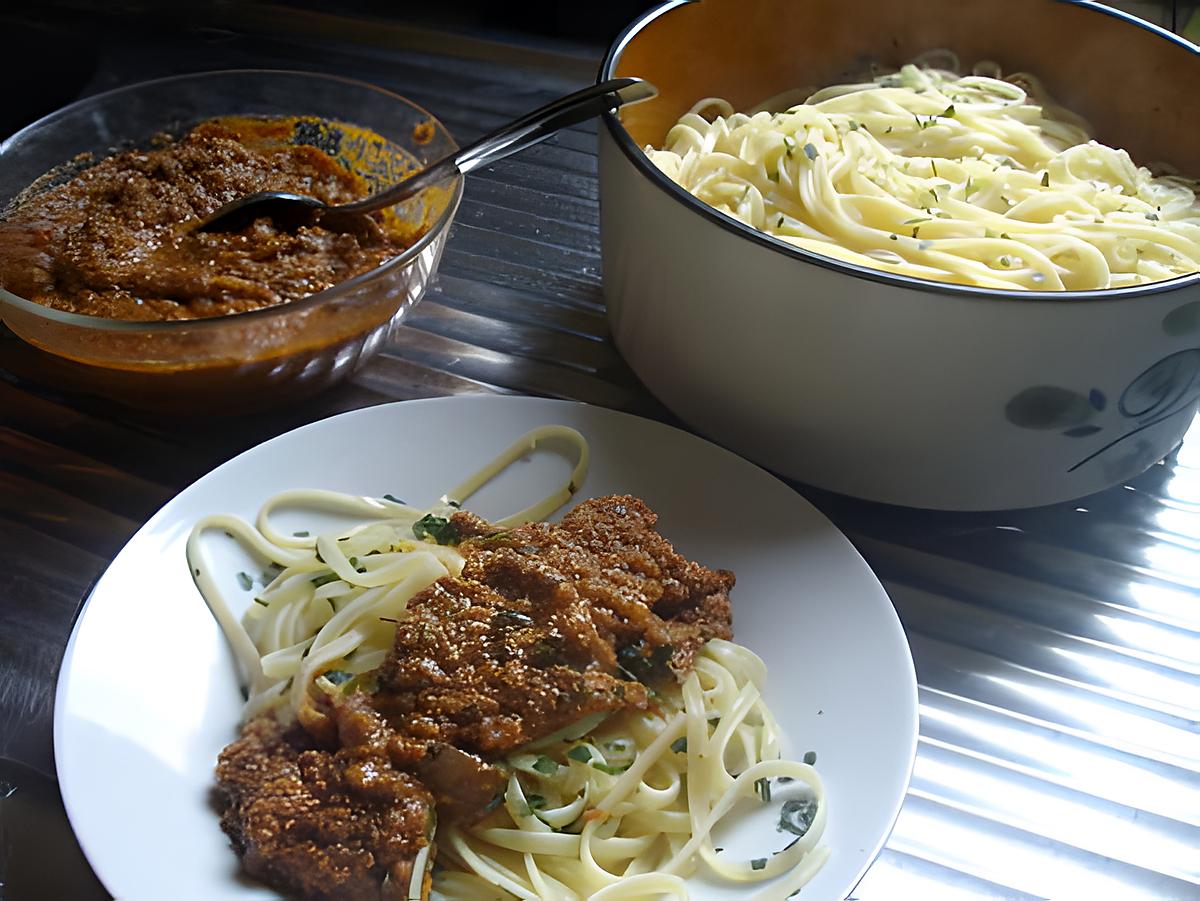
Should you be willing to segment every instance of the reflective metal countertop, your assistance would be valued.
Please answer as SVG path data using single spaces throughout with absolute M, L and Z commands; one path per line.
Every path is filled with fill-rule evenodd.
M 883 581 L 907 629 L 920 683 L 921 737 L 911 788 L 891 839 L 853 896 L 862 901 L 947 898 L 1200 898 L 1200 437 L 1198 425 L 1180 450 L 1131 483 L 1071 504 L 1001 515 L 932 513 L 882 507 L 796 486 L 850 536 Z M 601 294 L 594 124 L 471 177 L 445 255 L 440 282 L 380 355 L 350 384 L 301 409 L 232 421 L 220 427 L 129 417 L 92 400 L 55 396 L 17 378 L 0 381 L 0 753 L 51 776 L 50 719 L 55 673 L 75 612 L 95 578 L 138 525 L 178 490 L 219 462 L 275 433 L 334 412 L 393 399 L 467 392 L 524 392 L 577 399 L 670 420 L 622 363 L 609 338 Z M 463 43 L 464 55 L 425 52 L 400 34 L 361 43 L 327 28 L 324 67 L 395 89 L 433 110 L 464 141 L 590 78 L 595 60 L 544 47 L 523 56 L 521 48 Z M 225 35 L 190 44 L 137 49 L 116 43 L 103 52 L 88 91 L 177 71 L 244 65 L 297 66 L 303 41 Z M 0 338 L 0 369 L 21 350 L 11 338 Z M 0 866 L 13 837 L 0 841 Z M 75 895 L 96 890 L 80 880 Z

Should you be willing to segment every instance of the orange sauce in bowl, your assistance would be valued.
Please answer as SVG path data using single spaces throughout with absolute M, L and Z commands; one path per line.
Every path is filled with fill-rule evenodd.
M 400 215 L 394 208 L 364 216 L 361 227 L 339 232 L 314 224 L 289 229 L 264 218 L 230 233 L 196 233 L 196 221 L 232 199 L 257 190 L 283 190 L 337 203 L 359 199 L 402 178 L 417 165 L 411 156 L 372 131 L 310 117 L 267 119 L 231 117 L 204 122 L 176 140 L 162 137 L 146 150 L 127 150 L 97 161 L 77 160 L 53 170 L 25 191 L 0 222 L 0 287 L 40 306 L 97 319 L 96 326 L 0 301 L 4 324 L 29 345 L 20 353 L 7 354 L 16 373 L 149 410 L 235 412 L 305 396 L 342 378 L 378 345 L 399 313 L 420 296 L 433 266 L 381 267 L 417 243 L 430 227 L 429 213 Z M 422 211 L 444 207 L 453 199 L 427 191 Z M 299 303 L 308 296 L 344 285 L 314 303 Z

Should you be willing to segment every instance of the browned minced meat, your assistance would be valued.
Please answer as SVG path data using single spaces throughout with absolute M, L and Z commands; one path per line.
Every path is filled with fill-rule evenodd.
M 649 702 L 647 686 L 682 679 L 692 668 L 696 651 L 711 637 L 731 638 L 730 572 L 710 570 L 681 556 L 655 531 L 656 515 L 638 498 L 618 496 L 583 502 L 558 525 L 533 524 L 502 532 L 467 512 L 452 517 L 466 564 L 460 577 L 443 579 L 413 598 L 397 627 L 393 650 L 377 674 L 377 691 L 342 694 L 331 703 L 338 752 L 312 751 L 330 768 L 369 761 L 372 773 L 412 772 L 436 798 L 440 817 L 469 823 L 479 818 L 505 785 L 505 773 L 495 762 L 522 746 L 577 722 L 589 714 L 646 708 Z M 309 887 L 329 885 L 327 871 L 319 864 L 307 869 L 303 858 L 313 852 L 305 837 L 280 828 L 290 814 L 290 794 L 272 789 L 275 769 L 295 769 L 293 746 L 278 741 L 264 745 L 258 734 L 272 728 L 251 723 L 244 737 L 224 752 L 218 774 L 221 789 L 234 800 L 222 821 L 254 874 L 308 897 L 323 898 Z M 357 799 L 362 779 L 352 774 L 343 778 L 341 799 Z M 335 836 L 327 855 L 347 853 Z M 321 802 L 314 800 L 310 820 L 321 821 Z M 377 891 L 380 871 L 358 868 L 354 874 L 373 874 Z M 252 763 L 237 770 L 232 761 L 245 758 Z M 283 882 L 291 869 L 305 873 Z
M 422 847 L 431 843 L 435 822 L 432 796 L 415 777 L 394 768 L 386 758 L 360 753 L 353 747 L 334 751 L 318 748 L 304 730 L 297 727 L 286 730 L 270 717 L 260 717 L 245 725 L 241 737 L 221 752 L 216 774 L 225 805 L 221 825 L 231 839 L 248 874 L 305 899 L 372 899 L 407 899 L 415 857 Z M 430 867 L 423 877 L 427 893 Z
M 128 320 L 165 320 L 203 318 L 247 311 L 301 299 L 379 266 L 411 244 L 412 236 L 364 217 L 355 233 L 338 232 L 314 224 L 286 229 L 265 218 L 234 232 L 202 233 L 193 229 L 198 220 L 230 201 L 256 191 L 273 190 L 310 195 L 328 203 L 343 203 L 366 196 L 370 189 L 363 179 L 315 147 L 254 139 L 257 132 L 280 128 L 269 119 L 203 123 L 178 141 L 154 149 L 124 152 L 105 158 L 62 185 L 31 196 L 0 222 L 0 286 L 19 296 L 63 311 Z
M 493 535 L 485 542 L 466 541 L 463 551 L 469 559 L 462 577 L 479 580 L 510 596 L 522 579 L 554 579 L 554 571 L 579 594 L 604 642 L 623 650 L 644 641 L 644 656 L 653 656 L 653 648 L 671 646 L 670 666 L 681 680 L 691 670 L 696 651 L 710 638 L 732 638 L 732 625 L 729 593 L 735 582 L 733 572 L 711 569 L 682 557 L 655 528 L 658 517 L 641 499 L 630 496 L 611 496 L 582 502 L 557 525 L 537 523 L 496 535 L 496 530 L 470 513 L 458 513 L 453 520 L 461 535 Z M 505 579 L 516 577 L 517 582 L 506 586 Z
M 731 637 L 729 596 L 734 575 L 684 560 L 654 528 L 657 516 L 639 499 L 625 496 L 584 501 L 558 525 L 533 524 L 500 533 L 469 513 L 458 513 L 451 521 L 465 539 L 459 547 L 467 561 L 459 579 L 444 578 L 411 601 L 408 615 L 397 625 L 394 649 L 380 671 L 376 704 L 397 731 L 419 747 L 430 741 L 443 742 L 492 760 L 594 713 L 646 707 L 645 684 L 690 672 L 695 651 L 710 637 Z

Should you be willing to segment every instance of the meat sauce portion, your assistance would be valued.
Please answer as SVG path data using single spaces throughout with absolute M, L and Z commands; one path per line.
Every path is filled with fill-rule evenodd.
M 376 675 L 374 691 L 341 692 L 329 701 L 336 733 L 312 737 L 298 727 L 286 733 L 271 720 L 253 720 L 221 756 L 217 784 L 227 803 L 222 824 L 252 874 L 304 898 L 382 897 L 429 838 L 415 813 L 420 798 L 435 803 L 439 817 L 468 825 L 486 813 L 503 790 L 507 775 L 500 761 L 514 750 L 595 714 L 647 708 L 649 687 L 682 680 L 692 669 L 696 652 L 710 637 L 732 638 L 729 595 L 734 575 L 686 560 L 654 529 L 657 517 L 639 498 L 617 496 L 583 502 L 557 525 L 533 524 L 503 531 L 464 511 L 449 520 L 466 562 L 461 577 L 443 579 L 415 597 L 397 627 L 393 650 Z M 337 826 L 361 803 L 365 821 L 380 822 L 374 804 L 390 792 L 414 813 L 369 833 L 350 832 L 344 844 Z M 322 775 L 332 794 L 305 781 L 303 765 Z M 315 850 L 317 833 L 332 843 Z M 334 825 L 321 831 L 327 814 Z
M 318 747 L 301 727 L 285 728 L 268 716 L 249 721 L 240 738 L 222 752 L 216 773 L 225 808 L 221 821 L 248 874 L 286 892 L 315 901 L 387 901 L 408 899 L 415 859 L 421 848 L 431 843 L 435 825 L 433 797 L 413 775 L 393 768 L 385 759 L 357 754 L 354 747 L 333 751 Z M 422 898 L 426 897 L 431 879 L 428 866 L 422 877 Z
M 443 579 L 414 599 L 405 618 L 397 624 L 394 650 L 380 670 L 376 705 L 398 731 L 416 744 L 438 740 L 493 760 L 594 713 L 646 707 L 646 685 L 687 675 L 699 647 L 711 637 L 732 637 L 729 595 L 734 575 L 685 560 L 654 528 L 657 516 L 637 497 L 611 497 L 583 502 L 558 525 L 533 524 L 501 532 L 469 513 L 457 513 L 452 519 L 466 563 L 459 579 Z
M 149 150 L 123 152 L 97 162 L 66 183 L 29 197 L 0 221 L 0 287 L 29 300 L 69 312 L 127 320 L 168 320 L 204 318 L 248 311 L 301 299 L 379 266 L 408 247 L 416 236 L 377 213 L 363 218 L 353 233 L 331 230 L 316 224 L 286 229 L 264 217 L 237 232 L 200 233 L 193 229 L 199 219 L 240 196 L 266 190 L 305 194 L 332 204 L 360 199 L 371 192 L 366 181 L 315 146 L 287 143 L 288 120 L 216 120 L 199 125 L 179 140 Z

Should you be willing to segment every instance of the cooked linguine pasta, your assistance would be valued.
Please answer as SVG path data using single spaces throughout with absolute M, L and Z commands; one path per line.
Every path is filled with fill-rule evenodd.
M 1085 122 L 1051 103 L 1034 78 L 1022 74 L 1001 81 L 997 67 L 984 64 L 968 76 L 912 65 L 865 83 L 828 86 L 783 112 L 739 113 L 722 99 L 703 99 L 670 130 L 663 149 L 646 148 L 649 158 L 674 181 L 714 208 L 792 245 L 841 260 L 905 276 L 993 288 L 1023 290 L 1084 290 L 1128 287 L 1200 271 L 1200 212 L 1195 181 L 1152 173 L 1135 165 L 1126 152 L 1090 140 Z
M 508 783 L 494 810 L 472 826 L 441 824 L 434 835 L 438 850 L 433 899 L 543 899 L 557 901 L 688 897 L 685 879 L 702 868 L 725 880 L 747 885 L 771 880 L 768 898 L 789 896 L 812 878 L 830 853 L 820 842 L 828 813 L 823 788 L 810 756 L 804 762 L 782 759 L 778 726 L 761 696 L 767 666 L 747 648 L 713 638 L 702 649 L 683 685 L 662 688 L 650 710 L 594 715 L 520 749 L 502 761 Z M 252 525 L 232 515 L 209 516 L 195 525 L 186 550 L 194 580 L 235 651 L 249 695 L 243 717 L 271 716 L 319 729 L 329 709 L 318 701 L 353 687 L 352 680 L 378 669 L 393 648 L 395 622 L 403 616 L 410 600 L 446 575 L 458 576 L 465 560 L 453 546 L 439 543 L 439 531 L 467 498 L 521 456 L 549 438 L 569 441 L 577 451 L 577 462 L 566 484 L 535 505 L 494 523 L 509 528 L 548 516 L 573 496 L 587 471 L 588 448 L 581 434 L 563 426 L 549 426 L 531 431 L 426 512 L 391 498 L 376 499 L 310 489 L 283 492 L 269 499 Z M 240 622 L 221 593 L 202 545 L 204 534 L 222 530 L 274 568 Z M 744 816 L 746 804 L 768 809 L 773 839 L 751 858 L 714 847 L 714 832 Z M 282 507 L 360 519 L 357 525 L 325 533 L 283 533 L 272 520 Z M 430 856 L 427 846 L 415 862 L 409 893 L 417 899 Z
M 784 898 L 808 882 L 828 856 L 829 848 L 817 845 L 825 828 L 826 806 L 822 782 L 810 763 L 781 759 L 778 728 L 761 695 L 767 668 L 755 654 L 735 643 L 712 639 L 700 655 L 678 698 L 661 698 L 662 714 L 622 715 L 590 729 L 577 741 L 546 739 L 509 758 L 512 773 L 502 807 L 472 830 L 451 829 L 439 836 L 441 852 L 464 870 L 462 874 L 447 873 L 435 885 L 435 899 L 488 898 L 488 887 L 501 887 L 505 899 L 575 899 L 688 898 L 684 879 L 704 865 L 721 878 L 746 885 L 747 897 Z M 713 833 L 741 802 L 770 805 L 778 840 L 761 848 L 761 856 L 743 860 L 714 846 Z M 766 894 L 751 894 L 751 884 L 783 876 Z M 572 829 L 582 814 L 586 822 Z
M 534 505 L 495 522 L 509 527 L 545 518 L 569 500 L 582 482 L 588 466 L 588 445 L 577 431 L 564 426 L 547 426 L 532 430 L 459 485 L 444 494 L 434 507 L 424 511 L 391 497 L 369 498 L 316 489 L 287 490 L 270 498 L 260 510 L 254 526 L 227 513 L 208 516 L 195 524 L 185 547 L 194 581 L 235 652 L 248 696 L 244 720 L 272 710 L 286 719 L 316 720 L 324 716 L 313 704 L 310 690 L 316 677 L 330 671 L 357 676 L 379 667 L 391 648 L 394 619 L 405 610 L 410 599 L 444 576 L 459 574 L 464 563 L 455 548 L 437 544 L 437 530 L 466 500 L 509 465 L 549 439 L 566 440 L 577 449 L 577 462 L 568 482 Z M 265 585 L 240 621 L 223 595 L 204 552 L 202 538 L 209 531 L 224 531 L 269 565 Z M 329 534 L 281 533 L 271 518 L 282 507 L 359 518 L 360 524 Z M 253 584 L 248 574 L 241 574 L 246 590 Z

